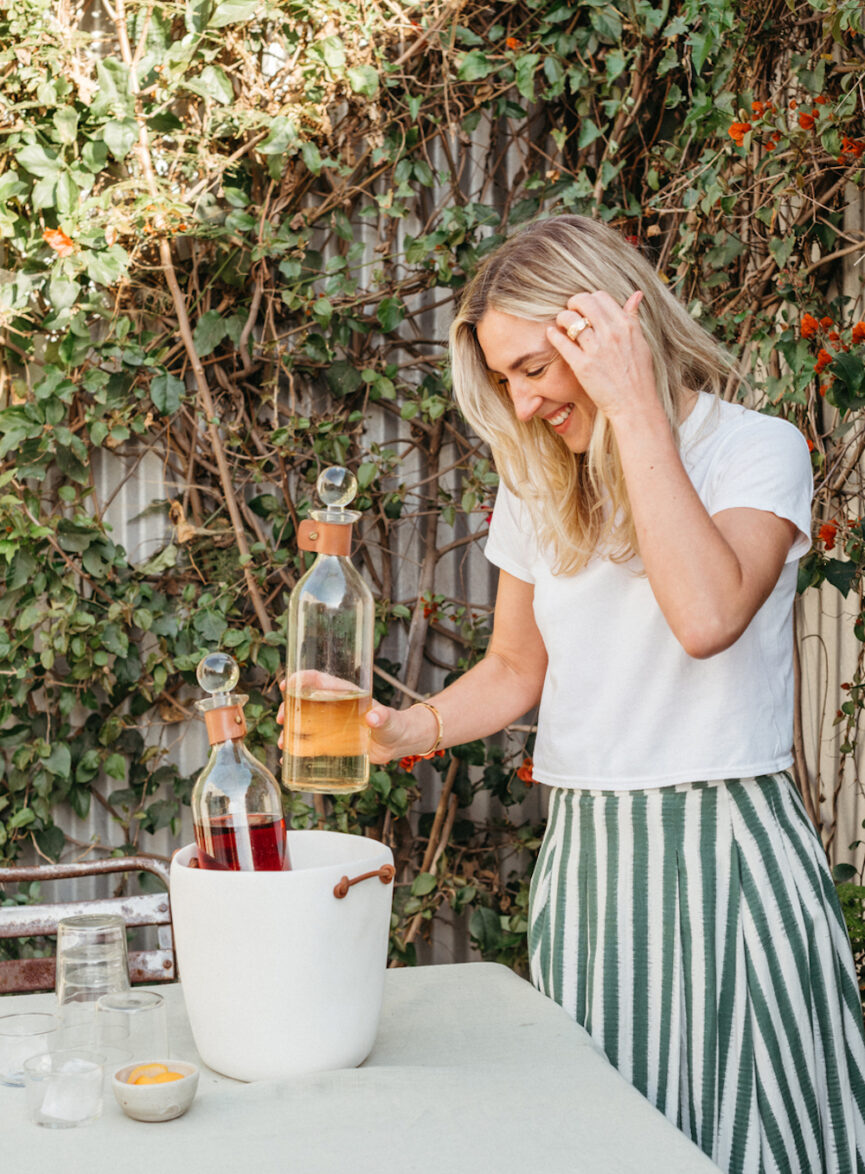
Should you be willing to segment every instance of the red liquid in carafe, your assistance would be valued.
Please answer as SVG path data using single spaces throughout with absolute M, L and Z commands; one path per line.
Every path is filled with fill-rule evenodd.
M 198 860 L 200 868 L 218 870 L 240 870 L 242 861 L 247 869 L 250 859 L 254 871 L 276 871 L 290 868 L 286 845 L 286 828 L 284 819 L 274 820 L 267 814 L 249 814 L 248 825 L 236 829 L 231 815 L 212 818 L 208 830 L 195 824 L 195 835 L 198 848 Z M 247 838 L 249 851 L 241 853 L 239 858 L 237 836 Z

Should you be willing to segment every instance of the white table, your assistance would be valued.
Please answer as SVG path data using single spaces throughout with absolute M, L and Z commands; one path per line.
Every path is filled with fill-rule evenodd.
M 24 1090 L 0 1087 L 0 1169 L 31 1174 L 279 1174 L 675 1174 L 710 1174 L 718 1168 L 618 1075 L 586 1033 L 557 1006 L 503 966 L 479 963 L 387 971 L 382 1018 L 375 1048 L 363 1067 L 280 1081 L 243 1084 L 202 1068 L 198 1095 L 187 1115 L 172 1122 L 145 1125 L 126 1118 L 108 1093 L 102 1118 L 87 1128 L 53 1131 L 37 1127 L 26 1119 Z M 180 984 L 159 987 L 168 1002 L 173 1056 L 200 1062 L 187 1022 Z M 0 1000 L 1 1013 L 51 1008 L 54 995 L 11 996 Z

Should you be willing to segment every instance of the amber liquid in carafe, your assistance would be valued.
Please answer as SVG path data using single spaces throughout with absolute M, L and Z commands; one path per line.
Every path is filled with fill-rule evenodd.
M 318 791 L 335 794 L 353 792 L 364 788 L 368 780 L 368 753 L 369 731 L 362 719 L 372 703 L 370 694 L 354 690 L 332 690 L 303 687 L 294 692 L 289 689 L 285 699 L 285 723 L 284 754 L 286 758 L 286 773 L 296 788 L 314 792 Z

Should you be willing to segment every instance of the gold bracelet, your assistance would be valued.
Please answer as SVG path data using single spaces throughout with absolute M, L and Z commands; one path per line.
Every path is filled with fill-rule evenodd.
M 429 710 L 436 719 L 437 727 L 437 736 L 430 750 L 425 753 L 418 756 L 423 759 L 429 759 L 433 757 L 439 749 L 444 736 L 444 730 L 442 717 L 436 707 L 430 703 L 425 701 L 418 701 L 416 704 L 423 706 Z

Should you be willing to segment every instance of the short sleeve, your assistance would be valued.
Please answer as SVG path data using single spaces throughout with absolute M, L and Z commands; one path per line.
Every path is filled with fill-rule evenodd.
M 705 505 L 711 515 L 733 508 L 749 508 L 767 511 L 793 522 L 798 532 L 785 561 L 790 562 L 807 553 L 811 545 L 811 504 L 813 492 L 813 476 L 810 455 L 805 439 L 793 424 L 780 418 L 748 412 L 746 420 L 726 437 L 715 457 Z
M 531 568 L 536 556 L 536 542 L 524 507 L 519 500 L 504 484 L 500 484 L 497 494 L 484 551 L 485 557 L 494 565 L 523 581 L 534 584 L 536 576 Z

